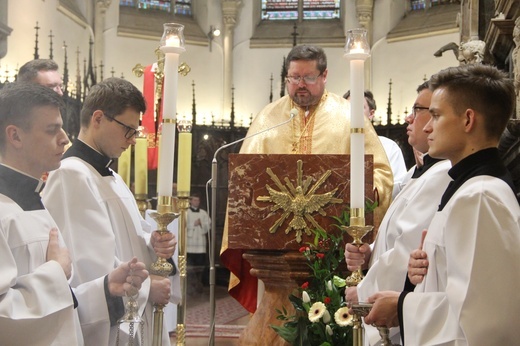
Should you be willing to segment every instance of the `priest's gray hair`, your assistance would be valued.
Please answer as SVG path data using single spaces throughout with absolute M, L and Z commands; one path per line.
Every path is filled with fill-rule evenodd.
M 28 83 L 10 83 L 0 90 L 0 152 L 4 152 L 6 143 L 5 130 L 7 126 L 14 125 L 26 130 L 31 130 L 33 116 L 36 115 L 37 108 L 49 106 L 59 109 L 64 106 L 61 96 L 49 88 L 38 84 Z
M 82 127 L 88 128 L 92 114 L 97 110 L 101 110 L 105 115 L 112 117 L 116 117 L 120 115 L 130 108 L 138 112 L 145 112 L 146 108 L 146 103 L 141 91 L 128 81 L 120 78 L 113 77 L 105 80 L 93 86 L 89 91 L 88 95 L 85 100 L 81 111 L 80 118 Z
M 312 45 L 300 45 L 294 47 L 287 56 L 285 66 L 288 71 L 291 60 L 292 61 L 304 60 L 309 61 L 317 61 L 317 68 L 322 75 L 327 68 L 327 59 L 326 55 L 324 51 L 321 47 Z

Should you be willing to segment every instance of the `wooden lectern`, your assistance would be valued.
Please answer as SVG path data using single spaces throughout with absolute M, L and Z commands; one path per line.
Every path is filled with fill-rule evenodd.
M 276 318 L 278 314 L 275 309 L 286 308 L 290 313 L 295 310 L 287 297 L 311 275 L 305 259 L 297 250 L 314 239 L 314 234 L 310 231 L 319 226 L 329 232 L 339 232 L 333 225 L 334 221 L 330 216 L 340 216 L 341 212 L 348 206 L 350 198 L 350 164 L 349 155 L 299 155 L 235 154 L 230 156 L 229 167 L 228 233 L 228 248 L 244 250 L 243 258 L 251 264 L 251 274 L 264 282 L 265 290 L 262 300 L 240 338 L 240 345 L 284 345 L 288 344 L 269 326 L 282 324 Z M 373 198 L 373 160 L 371 155 L 367 155 L 365 161 L 365 196 Z M 367 218 L 367 223 L 373 224 L 371 213 Z

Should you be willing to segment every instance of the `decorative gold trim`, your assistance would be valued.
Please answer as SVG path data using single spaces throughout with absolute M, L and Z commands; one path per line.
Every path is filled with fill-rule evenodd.
M 279 190 L 276 190 L 267 185 L 266 186 L 269 196 L 261 196 L 257 197 L 257 201 L 268 202 L 275 203 L 271 206 L 271 210 L 283 209 L 283 214 L 269 229 L 269 233 L 275 233 L 284 222 L 292 213 L 292 218 L 285 232 L 287 235 L 292 229 L 296 233 L 295 238 L 298 243 L 301 243 L 303 231 L 306 235 L 310 236 L 313 228 L 322 229 L 312 215 L 319 212 L 322 215 L 327 215 L 323 209 L 329 204 L 336 203 L 343 203 L 342 199 L 334 197 L 338 188 L 332 190 L 321 194 L 317 194 L 316 190 L 323 185 L 332 173 L 331 170 L 327 170 L 316 182 L 312 187 L 311 184 L 311 179 L 304 179 L 303 168 L 303 160 L 297 160 L 297 175 L 296 184 L 294 184 L 286 177 L 284 186 L 279 177 L 277 177 L 269 166 L 266 171 Z
M 357 133 L 364 134 L 364 128 L 351 128 L 350 131 L 350 133 Z
M 163 118 L 162 121 L 164 123 L 171 123 L 176 124 L 176 119 L 168 118 Z

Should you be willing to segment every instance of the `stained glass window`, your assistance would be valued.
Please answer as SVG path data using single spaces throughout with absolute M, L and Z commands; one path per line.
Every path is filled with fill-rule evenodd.
M 173 11 L 175 15 L 192 16 L 191 7 L 191 0 L 166 0 L 162 1 L 158 0 L 120 0 L 120 6 L 135 7 L 145 10 L 157 10 L 169 12 Z
M 191 16 L 192 16 L 191 4 L 191 0 L 177 0 L 179 1 L 175 1 L 174 8 L 174 12 L 176 15 Z
M 303 19 L 329 19 L 340 18 L 340 0 L 318 1 L 320 0 L 303 0 Z
M 425 10 L 423 9 L 429 8 L 440 5 L 449 4 L 453 3 L 453 0 L 411 0 L 411 9 L 414 10 Z
M 340 4 L 341 0 L 262 0 L 262 20 L 295 20 L 300 18 L 300 16 L 305 20 L 327 19 L 340 18 Z M 300 5 L 301 7 L 301 16 L 300 13 Z

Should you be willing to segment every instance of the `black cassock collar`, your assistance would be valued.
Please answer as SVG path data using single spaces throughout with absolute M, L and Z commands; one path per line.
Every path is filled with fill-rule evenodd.
M 20 172 L 0 163 L 0 193 L 10 198 L 20 206 L 25 211 L 40 210 L 44 209 L 44 207 L 41 200 L 40 193 L 44 186 L 44 182 L 40 180 Z
M 474 177 L 484 175 L 492 176 L 502 180 L 508 184 L 516 196 L 516 189 L 509 171 L 508 170 L 501 159 L 497 148 L 488 148 L 479 151 L 464 158 L 450 169 L 448 173 L 453 180 L 448 186 L 442 197 L 438 210 L 441 211 L 455 193 L 465 182 Z
M 109 167 L 113 160 L 102 154 L 83 142 L 77 138 L 68 150 L 64 153 L 63 158 L 64 159 L 68 157 L 77 157 L 92 165 L 101 176 L 113 176 L 113 171 Z

